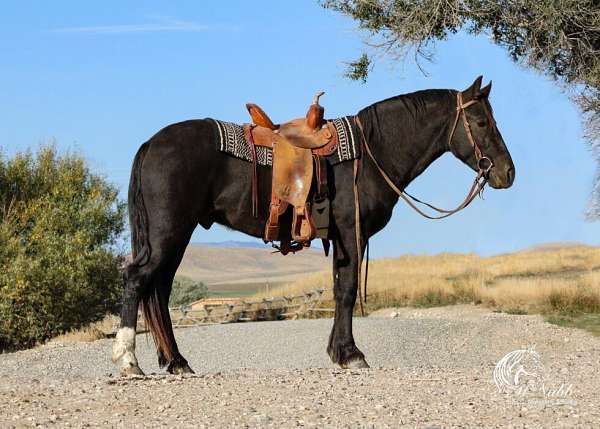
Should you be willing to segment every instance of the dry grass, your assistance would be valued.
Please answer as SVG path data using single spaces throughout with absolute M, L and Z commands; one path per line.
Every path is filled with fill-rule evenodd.
M 369 270 L 369 294 L 367 311 L 388 307 L 401 306 L 429 307 L 462 303 L 481 304 L 500 311 L 518 314 L 540 313 L 547 315 L 549 320 L 560 325 L 581 327 L 600 333 L 600 248 L 588 247 L 570 247 L 543 251 L 522 252 L 491 257 L 481 257 L 471 254 L 443 254 L 432 256 L 410 256 L 372 261 Z M 327 271 L 304 276 L 297 281 L 256 294 L 254 298 L 288 295 L 297 295 L 315 288 L 331 289 L 331 274 Z M 110 333 L 118 320 L 113 316 L 92 325 L 54 338 L 52 342 L 93 341 L 106 337 Z M 323 306 L 332 307 L 330 290 L 326 294 Z
M 393 306 L 417 306 L 424 307 L 463 303 L 481 304 L 503 311 L 514 313 L 570 314 L 600 312 L 600 248 L 586 247 L 572 247 L 555 250 L 522 252 L 490 257 L 481 257 L 471 254 L 442 254 L 434 256 L 410 256 L 372 261 L 370 266 L 368 310 Z M 324 272 L 307 276 L 295 282 L 271 291 L 270 295 L 294 294 L 319 287 L 331 288 L 331 273 Z
M 73 330 L 59 336 L 53 338 L 50 342 L 55 343 L 80 342 L 92 342 L 101 339 L 107 338 L 114 331 L 114 327 L 118 324 L 118 318 L 115 316 L 107 316 L 101 321 L 97 322 L 76 330 Z

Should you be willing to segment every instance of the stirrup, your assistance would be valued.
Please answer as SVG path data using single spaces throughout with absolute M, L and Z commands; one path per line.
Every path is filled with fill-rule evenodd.
M 280 253 L 285 256 L 290 252 L 294 254 L 300 251 L 305 247 L 309 247 L 310 243 L 308 245 L 294 241 L 283 241 L 278 245 L 273 242 L 271 243 L 272 247 L 276 249 L 274 253 Z
M 292 224 L 292 239 L 297 242 L 302 243 L 309 243 L 316 235 L 316 230 L 309 213 L 308 203 L 306 206 L 294 207 L 294 212 Z

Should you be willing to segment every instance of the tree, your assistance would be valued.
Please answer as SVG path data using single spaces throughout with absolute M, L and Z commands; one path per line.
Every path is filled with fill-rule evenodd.
M 187 277 L 179 276 L 174 279 L 171 293 L 169 301 L 169 307 L 179 307 L 188 305 L 195 301 L 208 297 L 208 291 L 207 287 L 204 283 L 195 281 Z
M 11 160 L 0 154 L 0 351 L 30 346 L 64 332 L 101 319 L 108 312 L 114 311 L 120 300 L 122 284 L 119 269 L 122 259 L 115 249 L 124 227 L 125 205 L 118 200 L 118 191 L 103 178 L 90 172 L 83 157 L 72 154 L 59 155 L 53 146 L 41 147 L 34 155 L 30 151 L 16 154 Z
M 596 0 L 369 0 L 321 0 L 323 6 L 340 12 L 358 21 L 360 28 L 366 30 L 372 37 L 368 45 L 374 48 L 373 52 L 387 54 L 398 60 L 404 59 L 408 53 L 413 53 L 418 62 L 420 58 L 431 58 L 434 41 L 443 40 L 462 29 L 472 34 L 486 34 L 491 36 L 492 41 L 506 49 L 513 60 L 543 73 L 555 79 L 572 95 L 584 114 L 587 137 L 598 160 L 600 161 L 600 3 Z M 372 56 L 365 53 L 357 60 L 349 63 L 347 74 L 352 79 L 366 81 L 373 64 Z M 591 218 L 600 218 L 600 176 L 598 176 L 590 214 Z

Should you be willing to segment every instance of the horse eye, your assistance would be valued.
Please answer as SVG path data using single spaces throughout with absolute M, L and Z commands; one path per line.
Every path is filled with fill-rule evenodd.
M 486 122 L 484 121 L 477 121 L 476 123 L 478 127 L 484 128 L 486 126 Z

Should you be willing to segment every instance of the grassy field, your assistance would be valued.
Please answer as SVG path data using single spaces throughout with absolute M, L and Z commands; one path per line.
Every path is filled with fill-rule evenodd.
M 600 248 L 590 247 L 567 247 L 524 252 L 488 257 L 481 257 L 470 254 L 443 254 L 432 256 L 410 256 L 372 261 L 369 268 L 369 296 L 366 308 L 367 313 L 382 308 L 405 306 L 420 307 L 430 307 L 466 303 L 483 305 L 498 311 L 514 314 L 543 314 L 547 321 L 558 325 L 585 329 L 600 336 Z M 323 271 L 305 276 L 291 283 L 258 281 L 242 283 L 238 281 L 209 286 L 209 297 L 222 297 L 257 298 L 288 295 L 296 295 L 315 288 L 327 289 L 322 307 L 333 307 L 331 287 L 332 281 L 330 271 Z M 111 316 L 102 321 L 85 328 L 64 334 L 53 341 L 91 341 L 105 337 L 119 319 Z
M 367 311 L 388 307 L 401 306 L 427 307 L 465 303 L 481 304 L 500 311 L 516 314 L 545 314 L 548 320 L 559 325 L 583 327 L 594 332 L 600 333 L 600 248 L 588 247 L 568 247 L 568 248 L 521 252 L 490 257 L 481 257 L 471 254 L 443 254 L 432 256 L 410 256 L 372 261 L 369 270 L 369 293 Z M 270 291 L 268 295 L 290 294 L 320 287 L 331 288 L 331 273 L 325 272 L 307 276 L 294 282 Z M 263 291 L 256 296 L 266 296 Z

